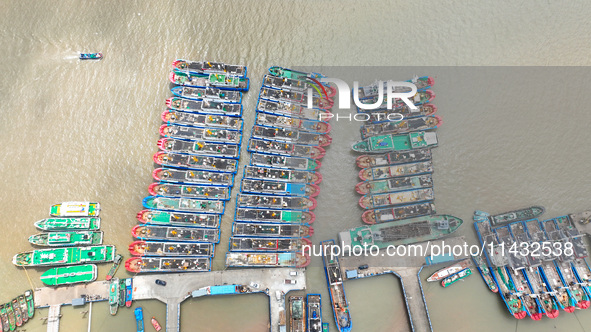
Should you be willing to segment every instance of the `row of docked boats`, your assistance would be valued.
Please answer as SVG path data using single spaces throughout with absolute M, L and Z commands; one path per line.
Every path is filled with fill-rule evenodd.
M 556 319 L 561 311 L 572 313 L 577 309 L 587 309 L 591 304 L 591 269 L 586 261 L 588 251 L 583 239 L 584 235 L 577 230 L 570 215 L 563 216 L 542 221 L 537 218 L 543 212 L 543 208 L 535 206 L 492 216 L 486 215 L 480 211 L 475 212 L 475 227 L 479 240 L 486 250 L 478 266 L 482 277 L 490 290 L 499 294 L 509 312 L 517 319 L 522 319 L 528 316 L 534 320 L 541 320 L 544 316 Z
M 127 247 L 132 257 L 125 262 L 126 269 L 133 273 L 156 272 L 193 272 L 210 271 L 216 244 L 220 241 L 220 228 L 226 202 L 230 200 L 242 142 L 242 93 L 248 89 L 247 67 L 242 65 L 230 65 L 218 62 L 180 60 L 174 60 L 169 78 L 174 85 L 171 90 L 172 96 L 165 101 L 167 108 L 161 116 L 163 123 L 159 130 L 161 137 L 157 143 L 159 151 L 154 154 L 153 161 L 158 165 L 151 174 L 155 181 L 148 188 L 149 195 L 142 202 L 145 209 L 136 215 L 140 223 L 132 228 L 131 233 L 136 240 Z
M 34 298 L 32 290 L 28 290 L 8 302 L 0 305 L 0 331 L 15 331 L 16 329 L 21 327 L 30 320 L 32 320 L 35 311 Z
M 264 77 L 258 98 L 254 123 L 246 149 L 251 153 L 249 165 L 245 166 L 236 205 L 236 211 L 226 261 L 227 267 L 276 267 L 287 266 L 304 267 L 310 263 L 309 254 L 302 249 L 312 244 L 308 238 L 315 232 L 310 225 L 316 220 L 313 211 L 317 205 L 316 198 L 320 192 L 321 175 L 317 170 L 321 165 L 320 160 L 326 153 L 325 148 L 333 142 L 329 134 L 331 127 L 327 120 L 330 108 L 334 103 L 332 98 L 336 92 L 336 88 L 318 83 L 319 74 L 302 72 L 280 67 L 271 67 Z M 317 91 L 311 97 L 314 107 L 307 108 L 307 88 Z
M 133 302 L 133 278 L 121 278 L 121 279 L 114 277 L 109 280 L 109 307 L 111 315 L 116 315 L 118 308 L 124 306 L 131 307 Z
M 289 320 L 289 331 L 294 332 L 328 332 L 329 324 L 322 321 L 321 298 L 321 294 L 306 294 L 305 298 L 302 296 L 290 296 L 288 300 L 288 306 L 290 319 Z
M 100 229 L 100 204 L 93 202 L 65 202 L 51 206 L 50 217 L 36 222 L 34 226 L 45 232 L 29 236 L 29 242 L 33 245 L 39 247 L 49 247 L 20 253 L 14 256 L 13 263 L 18 266 L 27 267 L 52 267 L 44 272 L 40 278 L 45 285 L 56 286 L 91 282 L 97 279 L 97 263 L 115 262 L 108 276 L 115 273 L 122 256 L 116 254 L 115 246 L 103 245 L 103 233 Z

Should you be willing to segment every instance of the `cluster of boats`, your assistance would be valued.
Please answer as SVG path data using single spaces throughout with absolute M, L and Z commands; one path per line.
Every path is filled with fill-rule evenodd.
M 461 280 L 471 275 L 472 275 L 471 263 L 469 259 L 463 259 L 451 265 L 441 269 L 433 273 L 427 280 L 429 282 L 440 282 L 443 287 L 448 287 Z
M 116 262 L 108 277 L 114 273 L 122 257 L 116 254 L 115 246 L 103 245 L 103 234 L 100 230 L 100 204 L 92 202 L 64 202 L 52 206 L 50 210 L 50 217 L 36 222 L 34 226 L 45 232 L 29 236 L 29 242 L 35 246 L 48 248 L 38 249 L 19 253 L 13 257 L 13 262 L 16 266 L 29 267 L 42 267 L 49 266 L 54 267 L 41 274 L 41 280 L 45 285 L 56 286 L 91 282 L 97 279 L 97 263 Z
M 329 324 L 322 321 L 321 300 L 321 294 L 306 294 L 306 297 L 300 296 L 290 296 L 288 300 L 288 306 L 290 319 L 289 324 L 291 332 L 329 332 Z
M 331 128 L 326 116 L 334 103 L 332 99 L 336 92 L 335 87 L 319 84 L 320 74 L 306 73 L 279 67 L 271 67 L 264 77 L 257 103 L 255 121 L 246 148 L 251 154 L 250 164 L 245 167 L 236 206 L 235 218 L 229 243 L 229 251 L 226 256 L 226 267 L 306 267 L 310 261 L 309 254 L 303 250 L 305 245 L 312 245 L 308 238 L 314 231 L 311 225 L 316 217 L 312 211 L 316 206 L 316 197 L 320 192 L 319 184 L 323 178 L 317 170 L 321 164 L 319 160 L 325 155 L 325 147 L 331 144 L 332 139 L 329 135 Z M 311 97 L 314 102 L 314 108 L 307 108 L 307 94 L 308 88 L 315 92 Z
M 133 278 L 125 278 L 120 279 L 115 277 L 110 279 L 109 286 L 109 306 L 111 315 L 117 315 L 118 307 L 122 306 L 131 307 L 133 298 Z
M 528 316 L 535 320 L 539 320 L 546 316 L 550 318 L 557 318 L 561 310 L 571 313 L 576 309 L 588 309 L 591 303 L 591 270 L 586 260 L 588 253 L 583 237 L 576 227 L 570 215 L 563 216 L 542 221 L 537 218 L 545 211 L 542 207 L 533 207 L 492 216 L 481 211 L 475 211 L 475 226 L 479 240 L 485 249 L 484 254 L 478 267 L 482 277 L 490 290 L 500 295 L 510 313 L 517 319 L 522 319 Z
M 32 290 L 28 290 L 16 297 L 9 302 L 0 305 L 0 332 L 5 331 L 5 332 L 14 331 L 33 318 L 35 310 L 34 302 L 34 298 Z
M 132 228 L 132 236 L 136 239 L 128 248 L 133 257 L 125 262 L 126 269 L 132 273 L 155 272 L 193 272 L 210 271 L 214 248 L 220 239 L 220 226 L 226 203 L 230 198 L 239 159 L 242 140 L 242 91 L 248 91 L 247 66 L 204 61 L 179 60 L 174 60 L 169 78 L 176 86 L 171 89 L 173 96 L 166 100 L 167 109 L 161 116 L 163 123 L 159 130 L 162 137 L 157 143 L 159 150 L 153 157 L 153 161 L 158 165 L 152 174 L 155 181 L 147 188 L 150 195 L 143 200 L 144 210 L 136 215 L 140 223 Z

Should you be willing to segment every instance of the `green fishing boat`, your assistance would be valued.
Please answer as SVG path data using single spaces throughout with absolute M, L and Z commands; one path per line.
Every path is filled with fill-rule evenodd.
M 97 274 L 97 266 L 93 264 L 86 264 L 82 265 L 77 265 L 65 267 L 58 267 L 50 269 L 43 273 L 41 277 L 41 281 L 48 286 L 55 286 L 80 283 L 87 283 L 96 280 Z
M 427 188 L 433 187 L 432 176 L 427 174 L 418 176 L 404 177 L 373 181 L 367 181 L 356 184 L 356 191 L 360 194 L 364 195 L 369 194 L 375 194 L 395 192 L 412 189 Z
M 8 319 L 7 311 L 4 304 L 0 304 L 0 316 L 2 327 L 2 331 L 6 331 L 6 332 L 10 330 L 9 317 Z
M 8 318 L 9 326 L 10 331 L 14 331 L 16 328 L 16 320 L 15 313 L 10 302 L 9 302 L 4 305 L 4 306 L 6 310 L 6 314 Z
M 533 206 L 528 208 L 517 210 L 496 215 L 490 216 L 490 221 L 492 226 L 498 226 L 521 220 L 527 220 L 539 217 L 545 212 L 544 208 L 540 206 Z
M 18 303 L 18 299 L 16 298 L 14 298 L 11 303 L 15 318 L 16 326 L 18 327 L 22 326 L 23 321 L 22 319 L 22 315 L 20 307 Z
M 433 147 L 437 146 L 437 135 L 433 132 L 414 132 L 409 134 L 397 135 L 390 134 L 371 137 L 364 140 L 356 142 L 352 145 L 352 149 L 357 152 L 377 153 L 391 151 L 401 151 L 429 147 Z
M 126 280 L 124 279 L 120 279 L 119 282 L 119 292 L 118 305 L 121 307 L 125 306 L 126 298 L 125 294 L 126 290 L 126 284 L 125 286 Z
M 50 209 L 50 216 L 57 217 L 87 217 L 98 216 L 100 211 L 100 204 L 91 202 L 65 202 L 53 205 Z
M 71 230 L 96 230 L 100 229 L 100 218 L 49 218 L 40 220 L 34 223 L 35 227 L 41 230 L 48 231 Z
M 273 66 L 268 69 L 270 74 L 275 76 L 302 81 L 306 81 L 310 77 L 315 77 L 319 79 L 321 78 L 320 74 L 310 73 L 301 72 L 286 68 L 275 66 Z
M 24 295 L 19 295 L 17 299 L 18 299 L 18 304 L 19 304 L 22 317 L 23 323 L 26 323 L 29 319 L 26 301 L 25 300 Z
M 115 247 L 111 245 L 105 245 L 101 246 L 77 247 L 46 249 L 42 249 L 19 253 L 13 257 L 13 263 L 17 266 L 48 266 L 71 265 L 81 263 L 94 263 L 113 262 L 115 254 Z
M 107 274 L 105 278 L 107 281 L 111 280 L 114 275 L 118 269 L 122 260 L 123 256 L 119 254 L 117 254 L 114 259 L 113 264 Z
M 459 280 L 463 279 L 471 275 L 473 273 L 472 272 L 471 268 L 467 268 L 463 270 L 450 276 L 444 279 L 443 279 L 441 283 L 443 287 L 447 287 L 453 284 Z
M 67 231 L 65 232 L 60 232 L 42 233 L 30 236 L 28 240 L 32 244 L 40 246 L 64 246 L 87 245 L 100 245 L 103 241 L 103 232 L 99 231 Z
M 117 312 L 119 305 L 119 279 L 117 278 L 112 278 L 109 285 L 109 300 L 110 314 L 114 316 Z
M 382 223 L 350 229 L 339 233 L 339 239 L 343 246 L 350 248 L 371 246 L 374 245 L 380 248 L 385 248 L 391 245 L 398 246 L 438 239 L 452 234 L 462 225 L 463 221 L 459 218 L 449 215 L 431 215 L 390 222 Z
M 34 298 L 32 290 L 26 290 L 24 294 L 26 302 L 27 302 L 27 311 L 29 318 L 32 318 L 34 315 L 35 309 L 34 302 Z

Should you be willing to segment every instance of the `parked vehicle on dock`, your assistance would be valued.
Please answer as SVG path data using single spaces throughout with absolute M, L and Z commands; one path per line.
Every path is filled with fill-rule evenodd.
M 155 282 L 157 285 L 166 286 L 167 284 L 167 282 L 163 280 L 159 279 L 156 279 Z

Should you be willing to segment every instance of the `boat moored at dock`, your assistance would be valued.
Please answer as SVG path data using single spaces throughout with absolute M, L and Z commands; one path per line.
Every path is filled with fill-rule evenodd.
M 230 237 L 229 250 L 234 251 L 246 251 L 251 252 L 255 251 L 274 252 L 301 252 L 304 245 L 311 246 L 311 242 L 307 239 L 303 238 L 271 238 L 249 237 Z
M 294 91 L 285 90 L 281 90 L 265 87 L 264 86 L 260 88 L 259 98 L 272 101 L 281 102 L 286 102 L 301 106 L 308 106 L 308 97 L 306 93 L 302 93 Z M 334 105 L 334 101 L 333 101 L 327 97 L 314 95 L 312 97 L 312 106 L 316 108 L 325 109 L 330 109 Z
M 308 237 L 314 233 L 312 226 L 302 225 L 279 224 L 261 223 L 252 223 L 234 222 L 232 228 L 232 232 L 233 236 L 238 237 L 244 236 L 247 237 L 257 237 L 261 238 L 270 237 L 299 238 Z
M 87 217 L 89 218 L 48 218 L 37 221 L 34 225 L 37 228 L 44 231 L 56 231 L 79 230 L 96 230 L 100 229 L 100 218 Z
M 308 266 L 310 262 L 310 258 L 308 254 L 303 254 L 300 252 L 270 252 L 266 253 L 254 252 L 226 252 L 226 266 L 229 267 L 296 267 L 300 268 Z
M 31 318 L 34 316 L 35 308 L 33 294 L 32 290 L 28 290 L 24 292 L 25 300 L 27 303 L 28 317 Z M 2 317 L 3 319 L 4 321 L 4 317 Z
M 156 196 L 158 195 L 176 197 L 185 197 L 214 200 L 223 200 L 225 201 L 230 199 L 230 190 L 228 187 L 220 186 L 210 186 L 188 185 L 174 184 L 163 182 L 153 183 L 149 186 L 148 190 L 150 194 Z
M 219 229 L 187 227 L 174 227 L 145 225 L 137 225 L 132 228 L 132 236 L 140 240 L 148 240 L 182 242 L 201 242 L 218 243 L 220 239 Z
M 315 198 L 282 196 L 261 195 L 247 194 L 239 194 L 237 198 L 237 207 L 264 208 L 276 209 L 299 210 L 305 211 L 312 210 L 318 205 Z
M 482 216 L 486 219 L 488 219 L 493 227 L 505 225 L 513 222 L 527 220 L 536 218 L 543 214 L 545 210 L 542 206 L 533 206 L 528 208 L 512 211 L 490 216 L 486 213 Z
M 143 311 L 142 307 L 139 307 L 134 310 L 134 314 L 136 319 L 136 331 L 139 332 L 144 332 L 144 324 Z
M 410 204 L 408 205 L 390 208 L 374 209 L 366 211 L 362 215 L 362 219 L 364 223 L 371 225 L 378 223 L 382 223 L 424 216 L 435 214 L 435 205 L 431 202 L 422 202 L 424 203 Z
M 362 155 L 356 158 L 357 167 L 363 168 L 376 167 L 403 164 L 431 160 L 432 156 L 430 148 L 421 149 L 398 152 L 391 152 L 382 154 Z
M 360 198 L 359 203 L 360 206 L 365 209 L 372 209 L 406 204 L 419 202 L 430 201 L 434 200 L 434 192 L 432 188 L 428 188 L 424 189 L 418 189 L 392 193 L 370 195 L 366 195 Z
M 154 180 L 170 183 L 203 185 L 218 186 L 224 186 L 228 187 L 232 186 L 234 178 L 232 173 L 221 173 L 209 171 L 176 169 L 166 168 L 156 168 L 152 173 Z
M 97 274 L 97 266 L 94 264 L 86 264 L 82 265 L 78 265 L 63 267 L 57 267 L 48 270 L 41 275 L 41 281 L 45 284 L 51 286 L 55 286 L 80 283 L 88 283 L 96 280 Z
M 290 320 L 289 324 L 290 328 L 290 332 L 306 332 L 306 312 L 304 309 L 304 302 L 302 296 L 289 296 L 289 306 Z
M 371 153 L 393 151 L 399 151 L 430 147 L 434 147 L 438 145 L 436 133 L 432 132 L 412 132 L 412 133 L 400 135 L 393 135 L 393 134 L 374 136 L 362 141 L 357 142 L 352 145 L 352 149 L 357 152 L 366 152 Z
M 105 278 L 107 281 L 111 280 L 117 271 L 122 261 L 123 257 L 122 255 L 118 254 L 116 254 L 115 259 L 114 257 L 113 263 L 107 274 Z
M 177 139 L 161 138 L 157 144 L 161 150 L 169 152 L 184 153 L 192 155 L 217 157 L 237 159 L 239 158 L 240 146 L 232 144 L 212 143 L 204 141 L 185 141 Z
M 259 112 L 257 112 L 255 120 L 256 124 L 264 126 L 273 127 L 284 128 L 317 134 L 328 134 L 332 128 L 329 123 L 320 121 L 303 119 L 292 117 L 276 115 Z
M 169 211 L 173 211 L 193 213 L 193 212 L 200 213 L 223 214 L 225 209 L 225 201 L 217 201 L 201 200 L 189 198 L 180 198 L 161 196 L 149 196 L 143 199 L 142 203 L 145 208 L 150 209 Z
M 306 294 L 307 312 L 307 327 L 309 332 L 323 332 L 322 312 L 321 307 L 321 294 Z
M 270 140 L 281 142 L 287 142 L 307 145 L 320 146 L 324 147 L 330 145 L 332 141 L 331 137 L 327 135 L 303 132 L 298 129 L 290 128 L 280 128 L 255 125 L 252 130 L 251 137 Z
M 235 75 L 239 76 L 246 77 L 247 73 L 247 67 L 244 65 L 236 65 L 226 64 L 222 62 L 204 61 L 194 61 L 182 59 L 178 59 L 172 62 L 172 68 L 193 73 L 200 74 L 207 74 L 211 73 L 226 74 Z
M 320 161 L 307 158 L 288 156 L 279 156 L 260 153 L 252 153 L 250 160 L 250 165 L 254 166 L 269 167 L 286 169 L 301 170 L 305 170 L 312 171 L 318 169 L 321 165 Z
M 374 124 L 368 124 L 364 125 L 360 128 L 361 136 L 364 139 L 371 137 L 387 134 L 402 134 L 417 131 L 433 130 L 438 128 L 443 122 L 440 116 L 434 115 L 434 116 L 410 118 L 411 119 L 404 119 L 400 121 L 393 121 Z
M 170 152 L 159 151 L 153 155 L 153 161 L 157 164 L 163 166 L 179 168 L 186 168 L 196 170 L 202 170 L 220 172 L 236 173 L 238 162 L 237 160 L 217 157 L 202 157 Z
M 214 243 L 194 243 L 180 242 L 158 241 L 134 241 L 129 245 L 128 249 L 131 255 L 138 256 L 213 256 L 214 250 Z
M 320 173 L 311 171 L 304 171 L 280 169 L 264 167 L 250 166 L 245 166 L 243 178 L 250 179 L 258 179 L 279 181 L 297 183 L 309 183 L 318 185 L 322 180 L 322 176 Z
M 393 178 L 374 181 L 366 181 L 358 183 L 355 188 L 356 188 L 357 193 L 364 195 L 369 194 L 375 194 L 404 191 L 410 189 L 429 188 L 433 186 L 432 176 L 428 174 L 416 176 Z
M 103 238 L 103 232 L 99 231 L 62 231 L 58 232 L 42 233 L 30 236 L 28 240 L 31 244 L 39 246 L 49 246 L 53 247 L 58 246 L 93 245 L 98 245 L 102 244 Z
M 445 278 L 440 282 L 443 287 L 447 287 L 453 284 L 458 281 L 463 279 L 471 275 L 472 274 L 472 270 L 470 268 L 466 268 Z
M 469 259 L 463 259 L 449 266 L 443 268 L 435 272 L 429 277 L 427 279 L 428 282 L 432 282 L 442 280 L 467 268 L 470 267 L 471 263 Z
M 264 209 L 236 208 L 235 220 L 240 222 L 271 223 L 279 224 L 283 223 L 292 224 L 310 224 L 315 221 L 315 217 L 314 213 L 294 210 Z
M 386 166 L 367 168 L 360 170 L 359 174 L 359 178 L 363 181 L 379 180 L 384 179 L 400 177 L 405 176 L 426 174 L 433 173 L 432 161 L 423 161 L 414 163 Z
M 6 331 L 6 332 L 10 331 L 10 324 L 9 320 L 5 306 L 5 304 L 0 304 L 0 322 L 2 325 L 2 331 Z
M 97 217 L 100 212 L 100 204 L 92 202 L 64 202 L 57 204 L 53 205 L 50 209 L 50 216 L 55 217 Z
M 225 90 L 229 90 L 248 91 L 249 87 L 249 78 L 222 73 L 196 74 L 182 71 L 174 68 L 169 75 L 169 80 L 174 84 L 185 86 L 201 88 L 213 87 Z
M 252 152 L 259 152 L 277 155 L 301 157 L 312 159 L 318 159 L 323 158 L 326 152 L 322 147 L 316 146 L 311 146 L 298 144 L 277 142 L 273 141 L 251 138 L 248 143 L 247 151 Z
M 50 266 L 69 265 L 83 263 L 97 263 L 112 262 L 115 255 L 115 246 L 103 245 L 101 246 L 74 247 L 43 249 L 19 253 L 13 257 L 13 263 L 17 266 Z
M 487 264 L 485 257 L 484 258 L 482 254 L 477 256 L 473 254 L 472 259 L 477 269 L 483 280 L 487 286 L 492 292 L 496 293 L 498 292 L 498 288 L 494 280 L 491 275 L 490 268 Z
M 211 257 L 203 256 L 188 256 L 184 257 L 133 257 L 128 259 L 125 264 L 127 271 L 134 273 L 167 273 L 190 272 L 206 272 L 211 270 Z
M 198 227 L 217 228 L 221 225 L 221 215 L 185 213 L 175 212 L 151 210 L 150 209 L 139 211 L 136 217 L 140 223 L 153 225 Z
M 313 184 L 297 183 L 276 181 L 252 179 L 243 179 L 241 185 L 241 192 L 259 194 L 257 193 L 276 195 L 282 195 L 306 197 L 315 197 L 320 193 L 320 189 L 317 185 Z
M 176 96 L 182 98 L 194 100 L 208 100 L 221 102 L 228 103 L 241 103 L 242 99 L 242 94 L 240 91 L 224 90 L 216 88 L 197 88 L 182 86 L 171 88 L 171 92 Z
M 223 143 L 240 145 L 242 136 L 240 132 L 236 130 L 216 129 L 211 128 L 211 129 L 183 126 L 169 124 L 165 124 L 160 127 L 160 133 L 163 137 L 177 139 L 182 139 L 196 141 L 201 141 L 219 143 Z
M 315 108 L 307 108 L 303 106 L 297 105 L 287 102 L 272 101 L 259 98 L 256 109 L 260 112 L 276 115 L 302 119 L 321 121 L 326 121 L 334 115 L 328 111 Z
M 337 256 L 332 256 L 331 246 L 335 245 L 333 240 L 327 240 L 320 243 L 323 255 L 323 264 L 333 311 L 335 322 L 339 332 L 349 332 L 352 328 L 352 323 L 350 313 L 348 307 L 348 302 L 345 294 L 341 272 L 339 261 Z
M 164 123 L 170 124 L 174 124 L 198 127 L 213 128 L 221 128 L 237 130 L 241 130 L 243 125 L 243 121 L 241 118 L 222 115 L 209 115 L 177 111 L 167 110 L 160 115 Z
M 242 114 L 242 104 L 228 103 L 206 100 L 193 100 L 176 97 L 171 97 L 166 100 L 166 105 L 171 109 L 178 111 L 202 114 L 211 114 L 229 116 L 240 117 Z

